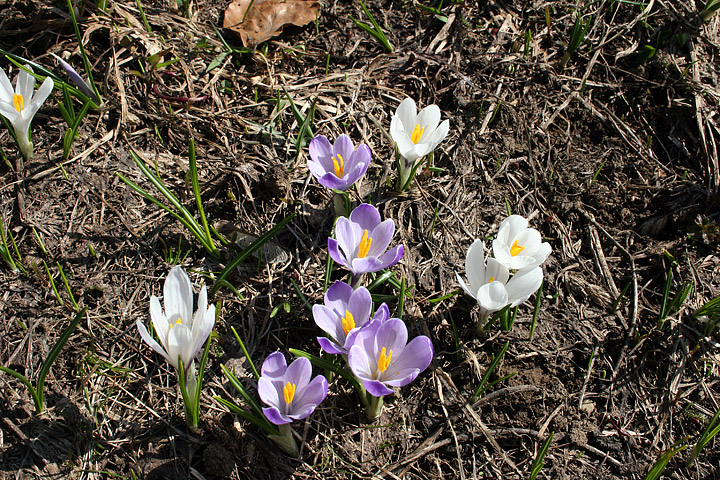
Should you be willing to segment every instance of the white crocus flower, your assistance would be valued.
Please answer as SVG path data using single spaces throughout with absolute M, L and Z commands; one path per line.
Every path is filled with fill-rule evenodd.
M 164 357 L 177 369 L 179 369 L 178 358 L 182 359 L 185 372 L 192 371 L 193 361 L 212 331 L 215 321 L 215 306 L 207 304 L 207 291 L 206 286 L 202 287 L 199 296 L 197 311 L 193 317 L 193 289 L 189 278 L 180 265 L 170 270 L 164 284 L 164 312 L 161 306 L 159 299 L 153 295 L 150 301 L 150 312 L 152 324 L 159 339 L 160 344 L 151 336 L 142 322 L 138 319 L 137 327 L 142 338 L 151 348 Z
M 542 264 L 552 251 L 551 247 L 548 242 L 543 242 L 540 234 L 537 230 L 528 227 L 528 221 L 520 215 L 511 215 L 500 224 L 497 237 L 493 242 L 492 249 L 494 257 L 501 263 L 511 270 L 528 269 Z
M 466 256 L 465 266 L 468 279 L 468 284 L 457 274 L 458 281 L 466 293 L 476 299 L 481 310 L 481 315 L 485 318 L 509 305 L 515 307 L 526 301 L 539 288 L 543 278 L 543 273 L 540 267 L 530 268 L 519 272 L 510 278 L 509 270 L 501 263 L 494 258 L 488 258 L 486 263 L 483 241 L 478 239 L 470 247 Z
M 418 114 L 416 105 L 413 99 L 407 98 L 401 102 L 391 120 L 390 133 L 397 146 L 399 152 L 409 165 L 432 152 L 447 135 L 449 130 L 449 119 L 440 123 L 440 108 L 436 105 L 430 105 L 426 107 Z
M 53 81 L 49 76 L 45 79 L 39 89 L 33 95 L 35 80 L 33 76 L 24 70 L 20 70 L 17 77 L 15 90 L 4 71 L 0 68 L 0 112 L 13 126 L 19 147 L 23 156 L 27 159 L 32 158 L 33 148 L 30 127 L 33 118 L 53 90 Z M 27 64 L 25 68 L 32 71 Z

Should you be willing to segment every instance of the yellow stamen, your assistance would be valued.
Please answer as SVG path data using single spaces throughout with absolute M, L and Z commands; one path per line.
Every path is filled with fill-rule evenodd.
M 335 173 L 338 178 L 342 178 L 344 174 L 344 161 L 341 155 L 337 153 L 337 156 L 332 158 Z
M 488 283 L 492 283 L 495 279 L 495 276 L 493 276 L 489 279 Z
M 170 323 L 169 327 L 171 328 L 175 326 L 175 325 L 179 325 L 182 324 L 182 319 L 179 317 L 174 323 Z
M 518 245 L 518 241 L 516 239 L 510 249 L 510 253 L 512 257 L 516 256 L 522 252 L 525 248 L 526 247 Z
M 353 329 L 356 327 L 356 326 L 353 315 L 348 311 L 350 310 L 346 310 L 346 314 L 342 319 L 341 318 L 342 322 L 343 329 L 346 335 Z
M 292 401 L 294 397 L 296 389 L 296 384 L 292 384 L 289 382 L 287 382 L 284 387 L 283 392 L 284 396 L 284 400 L 288 406 Z
M 378 370 L 383 373 L 387 369 L 391 362 L 392 350 L 389 351 L 389 355 L 386 351 L 386 347 L 382 347 L 380 355 L 378 361 Z
M 364 229 L 361 239 L 360 243 L 358 247 L 358 258 L 362 258 L 366 257 L 369 251 L 370 247 L 372 243 L 372 238 L 368 238 L 368 231 Z
M 20 94 L 15 93 L 13 97 L 13 101 L 15 109 L 20 113 L 24 108 L 24 103 L 23 96 Z
M 418 124 L 416 124 L 411 135 L 411 141 L 415 144 L 417 144 L 422 136 L 424 131 L 424 127 L 422 127 Z

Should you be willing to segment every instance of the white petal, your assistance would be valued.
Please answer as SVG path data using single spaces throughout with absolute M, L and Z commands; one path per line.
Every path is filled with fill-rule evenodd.
M 407 162 L 412 163 L 416 160 L 422 156 L 418 151 L 418 146 L 413 143 L 409 138 L 410 137 L 405 136 L 400 138 L 396 143 L 400 154 Z
M 168 355 L 161 345 L 156 341 L 151 336 L 142 322 L 139 319 L 136 324 L 141 337 L 152 349 L 163 356 L 167 360 L 172 363 Z
M 509 277 L 509 273 L 508 268 L 496 259 L 494 258 L 489 258 L 487 261 L 487 265 L 485 273 L 485 283 L 489 283 L 491 278 L 495 281 L 505 284 L 507 283 Z
M 395 114 L 400 120 L 406 132 L 412 132 L 417 122 L 417 108 L 414 100 L 408 97 L 400 103 Z
M 519 246 L 525 247 L 521 254 L 533 256 L 534 254 L 539 248 L 542 242 L 540 234 L 537 230 L 531 228 L 527 228 L 514 237 L 513 242 L 517 241 Z
M 508 304 L 508 293 L 504 285 L 499 282 L 492 282 L 482 286 L 478 291 L 477 298 L 479 305 L 489 313 L 495 312 L 500 310 Z
M 528 270 L 516 273 L 506 286 L 509 301 L 513 307 L 519 305 L 528 299 L 539 288 L 543 278 L 543 273 L 541 267 L 536 267 Z
M 13 100 L 14 90 L 11 83 L 3 69 L 0 69 L 0 100 L 7 103 L 11 105 L 13 104 Z
M 198 300 L 197 310 L 192 321 L 192 328 L 194 336 L 198 329 L 201 325 L 205 314 L 208 308 L 207 295 L 207 289 L 204 284 L 200 292 Z
M 475 293 L 485 282 L 485 262 L 484 243 L 481 239 L 476 239 L 468 250 L 466 257 L 465 264 L 466 273 L 471 288 Z
M 193 292 L 189 277 L 179 265 L 172 268 L 167 277 L 164 284 L 164 296 L 165 314 L 169 318 L 177 313 L 185 324 L 191 322 L 193 310 Z
M 477 293 L 476 291 L 472 291 L 470 287 L 465 283 L 461 276 L 457 273 L 456 272 L 456 276 L 458 281 L 465 292 L 469 295 L 477 300 Z
M 445 120 L 440 124 L 438 128 L 429 134 L 424 140 L 424 142 L 429 144 L 432 146 L 431 149 L 434 150 L 440 142 L 445 139 L 449 131 L 449 120 Z
M 396 143 L 402 138 L 409 137 L 403 126 L 402 122 L 398 116 L 393 115 L 391 119 L 390 132 L 391 136 Z
M 11 103 L 10 104 L 4 103 L 0 103 L 0 114 L 6 117 L 14 126 L 20 115 Z
M 41 107 L 53 90 L 54 84 L 53 80 L 47 76 L 41 85 L 32 97 L 31 101 L 32 105 L 36 105 L 37 107 L 35 111 Z
M 540 265 L 545 261 L 552 251 L 550 244 L 544 241 L 540 246 L 534 255 L 536 261 L 535 265 Z
M 417 124 L 424 129 L 421 139 L 421 143 L 427 143 L 427 137 L 436 130 L 440 121 L 441 113 L 439 107 L 436 105 L 429 105 L 420 112 L 417 117 Z
M 16 81 L 16 93 L 20 94 L 23 98 L 24 103 L 26 108 L 31 102 L 34 88 L 35 81 L 34 77 L 27 72 L 25 70 L 21 69 L 18 74 Z M 24 66 L 31 71 L 33 70 L 27 65 Z
M 163 311 L 158 298 L 152 294 L 150 302 L 150 314 L 153 327 L 156 333 L 163 343 L 166 340 L 169 328 L 168 320 Z
M 216 319 L 216 312 L 215 305 L 211 305 L 204 314 L 201 323 L 196 330 L 193 324 L 194 329 L 193 334 L 193 350 L 194 354 L 202 350 L 213 329 Z
M 178 367 L 178 357 L 180 357 L 185 365 L 186 367 L 192 360 L 197 352 L 193 351 L 194 345 L 191 330 L 184 325 L 180 324 L 176 324 L 170 331 L 168 335 L 167 353 L 170 361 L 177 369 Z
M 502 221 L 498 230 L 498 238 L 503 237 L 505 242 L 510 242 L 523 230 L 528 229 L 528 221 L 523 217 L 519 215 L 511 215 Z
M 510 246 L 505 242 L 499 236 L 492 242 L 492 251 L 493 255 L 497 260 L 508 268 L 512 268 L 512 262 L 513 258 L 510 254 Z

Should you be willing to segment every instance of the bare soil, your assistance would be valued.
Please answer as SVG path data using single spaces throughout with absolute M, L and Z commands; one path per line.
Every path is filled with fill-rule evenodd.
M 704 24 L 696 14 L 702 2 L 444 2 L 445 23 L 413 1 L 367 1 L 395 50 L 390 53 L 350 21 L 364 16 L 357 2 L 324 3 L 315 24 L 289 28 L 254 52 L 221 54 L 241 47 L 238 38 L 220 26 L 227 1 L 192 0 L 189 14 L 170 0 L 140 1 L 151 32 L 147 33 L 136 1 L 112 0 L 106 13 L 87 1 L 77 2 L 80 26 L 106 106 L 87 115 L 67 161 L 62 156 L 63 121 L 55 93 L 33 121 L 34 159 L 23 163 L 6 129 L 0 132 L 6 162 L 0 165 L 0 214 L 16 240 L 27 275 L 0 266 L 0 363 L 33 378 L 73 313 L 57 267 L 61 265 L 79 304 L 89 311 L 50 372 L 46 387 L 47 411 L 38 416 L 21 382 L 0 374 L 0 478 L 284 479 L 288 478 L 525 479 L 544 440 L 555 433 L 539 478 L 642 479 L 661 454 L 689 435 L 689 446 L 669 462 L 664 479 L 720 479 L 720 452 L 714 439 L 691 469 L 684 466 L 693 444 L 719 406 L 720 339 L 690 314 L 720 292 L 718 123 L 720 16 Z M 387 399 L 382 418 L 368 424 L 355 392 L 341 380 L 332 381 L 328 398 L 307 421 L 294 424 L 302 445 L 299 461 L 284 456 L 258 429 L 229 413 L 211 397 L 237 398 L 219 368 L 224 364 L 249 381 L 251 370 L 229 327 L 237 329 L 257 364 L 273 351 L 297 347 L 316 354 L 318 329 L 291 281 L 312 304 L 322 301 L 327 239 L 333 222 L 332 194 L 315 182 L 306 168 L 307 148 L 296 151 L 297 124 L 285 92 L 305 115 L 315 101 L 314 133 L 334 137 L 343 132 L 371 147 L 374 162 L 352 201 L 370 201 L 397 224 L 395 241 L 405 245 L 405 257 L 393 270 L 413 287 L 403 315 L 412 335 L 429 335 L 436 357 L 419 379 Z M 189 140 L 196 143 L 203 201 L 209 218 L 221 232 L 241 231 L 257 237 L 292 213 L 298 214 L 274 241 L 275 253 L 247 260 L 230 280 L 239 295 L 224 287 L 210 299 L 221 309 L 203 393 L 200 431 L 194 435 L 185 427 L 175 372 L 141 341 L 134 322 L 149 322 L 149 297 L 162 294 L 162 281 L 179 246 L 195 286 L 211 285 L 225 264 L 210 257 L 173 217 L 132 192 L 115 174 L 121 173 L 155 194 L 128 154 L 137 151 L 191 211 L 195 206 L 187 177 Z M 459 292 L 455 271 L 464 275 L 464 255 L 474 238 L 491 238 L 509 211 L 526 216 L 552 246 L 534 336 L 530 341 L 533 301 L 521 306 L 513 330 L 476 337 L 477 305 Z M 0 48 L 55 69 L 51 51 L 82 66 L 66 3 L 31 0 L 0 0 Z M 438 172 L 422 171 L 409 193 L 395 193 L 389 121 L 399 102 L 409 95 L 422 106 L 436 103 L 451 123 L 450 134 L 434 155 Z M 672 269 L 671 298 L 687 280 L 695 286 L 685 303 L 657 330 L 666 277 Z M 475 404 L 469 401 L 492 358 L 508 340 L 509 350 L 491 380 L 515 374 L 492 387 Z M 560 64 L 577 11 L 590 22 L 586 37 L 564 69 Z M 152 66 L 150 56 L 166 49 L 161 61 L 178 60 L 160 69 Z M 43 261 L 59 287 L 64 306 L 54 296 Z M 161 96 L 208 97 L 197 102 L 171 102 Z

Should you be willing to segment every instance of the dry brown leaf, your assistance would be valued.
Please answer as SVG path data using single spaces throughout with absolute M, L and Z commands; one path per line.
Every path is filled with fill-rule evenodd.
M 319 4 L 318 0 L 254 0 L 235 0 L 226 8 L 223 27 L 233 31 L 239 35 L 244 46 L 251 48 L 268 39 L 281 33 L 284 26 L 290 24 L 301 26 L 315 20 Z M 245 17 L 248 6 L 250 9 Z

